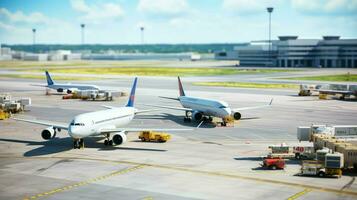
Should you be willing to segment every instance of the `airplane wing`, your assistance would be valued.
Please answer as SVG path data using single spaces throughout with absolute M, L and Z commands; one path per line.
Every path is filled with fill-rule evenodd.
M 160 109 L 149 109 L 145 110 L 139 110 L 135 111 L 135 114 L 147 113 L 148 112 L 158 111 Z
M 354 94 L 350 91 L 336 90 L 320 90 L 322 89 L 318 90 L 318 92 L 325 94 L 346 94 L 344 95 L 348 94 L 346 95 Z
M 100 105 L 103 107 L 109 109 L 113 109 L 117 107 L 105 105 Z
M 179 101 L 179 99 L 178 98 L 174 98 L 170 97 L 159 96 L 159 98 L 161 98 L 173 100 Z
M 235 108 L 231 110 L 234 112 L 246 110 L 257 109 L 266 107 L 270 107 L 272 105 L 273 99 L 271 99 L 270 103 L 266 105 L 255 106 L 249 107 Z
M 48 87 L 48 85 L 40 84 L 29 84 L 32 86 L 46 87 Z
M 68 124 L 66 123 L 57 122 L 41 120 L 33 120 L 27 119 L 15 118 L 11 118 L 18 121 L 20 121 L 36 124 L 48 126 L 52 126 L 56 128 L 67 130 L 68 128 Z
M 194 129 L 178 129 L 160 128 L 105 128 L 100 130 L 100 132 L 104 134 L 106 133 L 121 132 L 132 132 L 149 131 L 170 131 L 168 132 L 175 131 L 191 131 Z
M 186 111 L 193 111 L 193 110 L 189 108 L 179 107 L 164 106 L 157 105 L 147 104 L 143 104 L 143 105 L 155 107 L 162 108 L 177 110 Z

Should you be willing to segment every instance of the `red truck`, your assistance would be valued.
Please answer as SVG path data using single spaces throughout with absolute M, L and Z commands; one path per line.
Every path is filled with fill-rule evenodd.
M 263 167 L 274 170 L 279 169 L 284 169 L 285 167 L 285 160 L 283 158 L 279 157 L 266 157 L 268 158 L 264 158 L 262 166 Z

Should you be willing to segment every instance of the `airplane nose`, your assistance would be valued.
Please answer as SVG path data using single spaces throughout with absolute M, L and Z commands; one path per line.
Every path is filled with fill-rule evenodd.
M 76 138 L 82 138 L 82 134 L 81 133 L 79 129 L 78 131 L 78 127 L 74 127 L 70 126 L 68 130 L 68 133 L 71 137 Z
M 225 111 L 226 111 L 226 115 L 231 115 L 232 114 L 232 110 L 230 108 L 226 108 Z

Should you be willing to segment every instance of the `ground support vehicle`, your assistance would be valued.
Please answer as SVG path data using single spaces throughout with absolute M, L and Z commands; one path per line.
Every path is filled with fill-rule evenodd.
M 150 131 L 143 131 L 141 132 L 140 133 L 138 138 L 142 141 L 145 142 L 166 142 L 172 137 L 169 134 L 165 133 L 156 132 Z
M 274 170 L 279 169 L 284 169 L 285 167 L 285 160 L 283 158 L 279 157 L 266 157 L 268 158 L 264 158 L 262 165 L 262 167 Z
M 308 161 L 306 160 L 302 162 L 301 170 L 301 174 L 299 175 L 314 176 L 324 177 L 327 176 L 334 176 L 341 177 L 342 175 L 342 169 L 338 168 L 327 168 L 320 162 L 315 160 L 313 161 Z

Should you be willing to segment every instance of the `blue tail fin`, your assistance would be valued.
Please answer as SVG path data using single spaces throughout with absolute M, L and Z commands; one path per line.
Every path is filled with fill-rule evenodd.
M 134 107 L 135 94 L 137 82 L 137 76 L 134 80 L 134 81 L 131 91 L 128 102 L 126 106 L 127 107 Z
M 185 93 L 181 82 L 180 77 L 178 77 L 179 91 L 179 95 L 181 96 L 185 96 Z
M 47 70 L 45 73 L 46 74 L 47 84 L 49 85 L 53 85 L 54 83 L 54 82 L 51 77 L 49 73 L 48 72 Z

